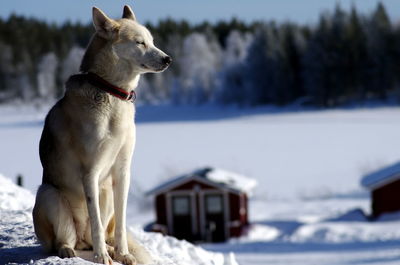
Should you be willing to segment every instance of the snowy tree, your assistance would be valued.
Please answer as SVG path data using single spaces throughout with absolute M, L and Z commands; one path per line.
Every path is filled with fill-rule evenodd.
M 67 56 L 64 60 L 61 65 L 61 82 L 64 84 L 66 82 L 70 75 L 75 74 L 79 71 L 80 64 L 85 51 L 84 49 L 76 46 L 75 46 L 73 47 L 72 47 Z
M 175 105 L 178 105 L 183 103 L 181 90 L 181 86 L 178 77 L 173 77 L 171 84 L 170 91 L 170 102 Z
M 21 51 L 19 55 L 19 61 L 17 62 L 14 60 L 12 46 L 7 45 L 0 42 L 0 100 L 3 101 L 9 100 L 16 97 L 28 100 L 32 99 L 35 96 L 32 75 L 31 77 L 32 69 L 32 63 L 30 57 L 26 51 Z
M 245 100 L 245 94 L 244 87 L 246 78 L 245 73 L 245 67 L 242 61 L 237 63 L 226 66 L 221 74 L 221 82 L 220 87 L 217 92 L 216 98 L 217 102 L 225 104 L 236 104 L 243 105 Z
M 242 34 L 235 30 L 231 31 L 226 40 L 226 47 L 223 53 L 223 67 L 220 74 L 221 81 L 220 86 L 217 92 L 216 99 L 218 102 L 226 104 L 233 103 L 239 103 L 242 101 L 243 97 L 245 73 L 244 69 L 244 61 L 247 55 L 248 49 L 252 39 L 252 34 Z
M 162 74 L 145 74 L 141 79 L 139 86 L 140 91 L 141 89 L 141 95 L 145 96 L 145 101 L 148 103 L 154 104 L 167 101 L 169 94 L 170 84 L 169 86 L 168 78 Z
M 223 53 L 223 66 L 228 67 L 243 61 L 247 55 L 249 45 L 252 40 L 252 35 L 248 33 L 246 34 L 242 34 L 238 31 L 232 30 L 229 34 L 226 40 L 226 47 Z
M 392 89 L 400 86 L 400 27 L 390 21 L 383 4 L 379 3 L 374 11 L 369 15 L 359 16 L 354 6 L 350 12 L 345 12 L 338 4 L 333 13 L 324 13 L 317 25 L 298 25 L 290 23 L 245 23 L 237 19 L 215 23 L 205 22 L 197 25 L 171 19 L 162 20 L 157 25 L 147 24 L 154 37 L 156 45 L 173 57 L 173 62 L 170 68 L 161 75 L 145 75 L 139 89 L 142 101 L 150 104 L 159 102 L 188 103 L 200 104 L 210 102 L 234 103 L 254 105 L 259 104 L 288 104 L 304 97 L 312 99 L 314 104 L 321 106 L 331 106 L 341 104 L 353 99 L 361 100 L 377 97 L 384 100 Z M 84 47 L 93 33 L 93 25 L 66 23 L 62 25 L 50 25 L 45 22 L 14 15 L 5 20 L 0 19 L 0 101 L 18 97 L 32 98 L 30 97 L 50 95 L 55 87 L 59 87 L 73 74 L 77 72 L 84 50 L 78 47 Z
M 34 66 L 30 56 L 27 51 L 22 50 L 20 54 L 20 58 L 19 62 L 15 63 L 12 74 L 11 78 L 10 87 L 17 93 L 18 97 L 24 100 L 30 100 L 36 96 L 35 90 L 34 79 L 34 74 L 33 70 Z
M 40 97 L 45 98 L 54 98 L 56 95 L 56 72 L 58 64 L 58 60 L 54 53 L 51 52 L 43 56 L 38 66 L 37 83 L 38 81 L 38 93 Z
M 153 95 L 150 89 L 149 83 L 146 77 L 147 76 L 144 76 L 140 78 L 140 80 L 138 86 L 135 91 L 137 96 L 136 102 L 145 104 L 150 103 L 154 101 Z
M 13 87 L 16 88 L 19 94 L 19 97 L 26 101 L 30 101 L 35 96 L 34 89 L 31 78 L 29 76 L 26 72 L 22 72 L 14 79 L 10 82 Z
M 248 104 L 253 105 L 270 103 L 275 103 L 276 95 L 276 90 L 278 86 L 278 82 L 282 73 L 281 63 L 280 59 L 281 55 L 281 49 L 278 38 L 276 25 L 272 24 L 264 24 L 258 28 L 253 42 L 249 49 L 248 55 L 245 63 L 246 67 L 245 69 L 246 81 L 244 94 Z
M 212 91 L 216 86 L 215 81 L 216 73 L 220 66 L 221 50 L 218 43 L 215 40 L 208 38 L 203 34 L 198 33 L 194 33 L 185 38 L 183 45 L 182 57 L 179 62 L 181 64 L 180 75 L 180 89 L 184 98 L 186 99 L 185 102 L 196 103 L 198 104 L 206 102 L 210 100 L 212 95 Z

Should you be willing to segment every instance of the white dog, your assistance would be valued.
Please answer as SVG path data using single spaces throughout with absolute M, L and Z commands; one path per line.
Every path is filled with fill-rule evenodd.
M 151 263 L 150 255 L 126 233 L 126 216 L 127 198 L 130 180 L 131 159 L 135 142 L 134 108 L 131 101 L 141 73 L 164 71 L 172 61 L 170 57 L 154 46 L 152 36 L 146 28 L 138 23 L 130 7 L 125 6 L 122 19 L 116 20 L 110 19 L 98 8 L 93 7 L 93 21 L 96 31 L 86 51 L 81 66 L 81 74 L 71 76 L 67 82 L 65 95 L 49 112 L 46 119 L 40 143 L 40 156 L 43 168 L 43 179 L 36 196 L 33 218 L 36 235 L 44 248 L 49 251 L 56 251 L 60 257 L 75 257 L 77 250 L 93 249 L 94 261 L 106 264 L 112 264 L 112 258 L 124 264 Z

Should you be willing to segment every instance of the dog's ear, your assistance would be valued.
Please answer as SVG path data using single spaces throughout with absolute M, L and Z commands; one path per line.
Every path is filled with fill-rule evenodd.
M 136 18 L 131 8 L 127 5 L 125 5 L 123 10 L 123 14 L 122 18 L 130 19 L 131 20 L 136 21 Z
M 93 23 L 96 30 L 99 35 L 104 38 L 110 38 L 118 32 L 119 28 L 119 24 L 115 21 L 107 16 L 106 14 L 96 7 L 93 7 Z

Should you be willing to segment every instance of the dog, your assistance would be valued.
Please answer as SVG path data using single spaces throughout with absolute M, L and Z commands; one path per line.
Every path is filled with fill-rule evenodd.
M 141 74 L 151 72 L 162 72 L 171 64 L 171 58 L 155 46 L 151 34 L 143 25 L 139 24 L 130 6 L 124 6 L 122 19 L 112 20 L 98 8 L 93 7 L 93 23 L 96 30 L 83 57 L 80 69 L 81 73 L 71 76 L 66 83 L 66 90 L 64 95 L 51 109 L 46 117 L 39 147 L 40 158 L 43 169 L 42 183 L 37 192 L 33 214 L 34 229 L 38 239 L 45 250 L 58 253 L 61 258 L 75 257 L 80 250 L 93 250 L 93 260 L 98 263 L 112 264 L 113 260 L 129 265 L 138 263 L 147 264 L 153 261 L 149 253 L 126 232 L 126 211 L 130 177 L 131 160 L 135 143 L 134 107 L 132 101 Z

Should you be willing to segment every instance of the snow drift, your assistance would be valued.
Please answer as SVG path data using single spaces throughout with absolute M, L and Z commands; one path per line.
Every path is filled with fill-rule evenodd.
M 0 264 L 26 264 L 26 263 L 38 265 L 65 264 L 93 264 L 81 258 L 64 259 L 54 256 L 48 256 L 42 252 L 34 234 L 31 212 L 34 202 L 34 196 L 28 191 L 17 186 L 8 179 L 0 175 Z M 160 234 L 145 232 L 139 228 L 131 228 L 130 229 L 138 241 L 145 246 L 152 255 L 155 261 L 154 265 L 191 265 L 195 264 L 204 265 L 214 265 L 237 264 L 233 255 L 228 255 L 226 259 L 223 254 L 208 251 L 184 241 L 180 241 L 171 237 L 165 237 Z M 80 252 L 80 256 L 90 258 L 90 252 Z

